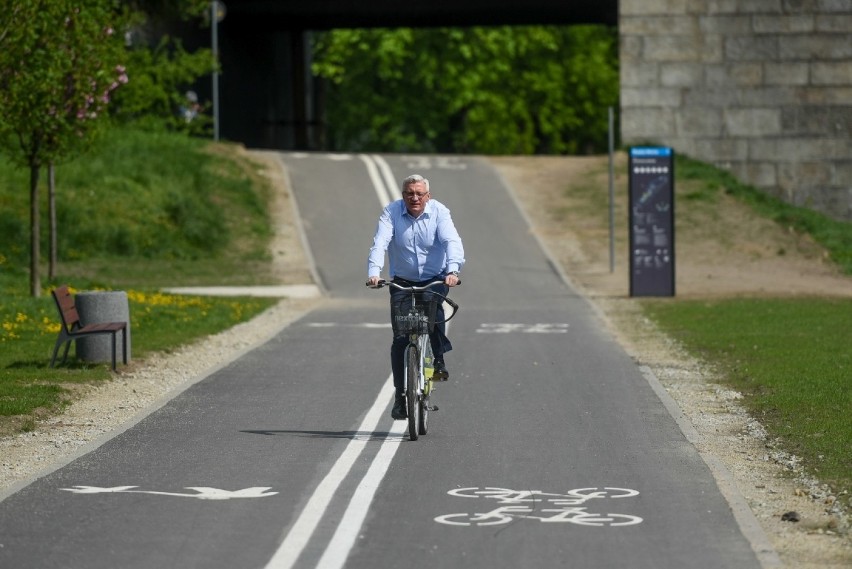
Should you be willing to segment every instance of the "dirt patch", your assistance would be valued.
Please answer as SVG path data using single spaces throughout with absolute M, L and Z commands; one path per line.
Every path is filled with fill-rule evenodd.
M 852 278 L 843 275 L 828 260 L 826 252 L 810 238 L 780 227 L 772 221 L 755 217 L 748 208 L 721 191 L 713 202 L 692 202 L 683 197 L 689 190 L 678 187 L 676 191 L 676 292 L 678 297 L 752 296 L 781 296 L 799 295 L 852 297 Z M 535 235 L 543 242 L 573 281 L 592 296 L 627 297 L 629 290 L 628 259 L 626 155 L 619 154 L 615 163 L 614 196 L 615 271 L 610 273 L 609 234 L 608 161 L 606 157 L 576 158 L 550 157 L 502 157 L 491 160 L 515 191 L 534 228 Z

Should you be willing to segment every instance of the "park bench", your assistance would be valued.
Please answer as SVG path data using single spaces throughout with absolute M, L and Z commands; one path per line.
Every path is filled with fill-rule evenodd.
M 112 339 L 112 369 L 116 371 L 116 351 L 117 333 L 122 332 L 123 352 L 123 363 L 127 365 L 127 322 L 117 322 L 95 323 L 83 325 L 77 311 L 74 298 L 71 294 L 67 285 L 62 285 L 53 290 L 52 294 L 59 311 L 62 325 L 51 358 L 50 367 L 54 367 L 55 361 L 60 347 L 65 344 L 62 363 L 66 360 L 71 341 L 83 337 L 110 334 Z

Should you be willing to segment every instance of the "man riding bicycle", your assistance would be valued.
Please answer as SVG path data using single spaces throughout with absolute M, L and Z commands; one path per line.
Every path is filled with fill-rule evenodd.
M 463 245 L 448 208 L 436 200 L 432 200 L 428 180 L 422 176 L 415 174 L 402 179 L 402 198 L 384 208 L 379 218 L 368 260 L 368 286 L 376 286 L 380 280 L 386 251 L 389 259 L 389 271 L 393 281 L 404 286 L 420 286 L 435 280 L 442 280 L 444 285 L 435 287 L 437 292 L 446 295 L 450 288 L 459 284 L 459 273 L 465 262 Z M 393 420 L 407 419 L 404 393 L 404 354 L 408 339 L 405 335 L 395 335 L 391 348 L 391 361 L 395 392 L 395 401 L 392 411 Z M 438 324 L 430 330 L 430 341 L 434 357 L 434 380 L 446 380 L 449 375 L 444 362 L 444 353 L 451 350 L 452 346 L 445 334 L 445 324 Z M 407 302 L 406 292 L 391 289 L 391 307 Z M 443 307 L 438 302 L 435 322 L 444 322 Z

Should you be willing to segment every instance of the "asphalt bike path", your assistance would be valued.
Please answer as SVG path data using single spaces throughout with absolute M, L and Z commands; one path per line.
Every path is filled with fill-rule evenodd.
M 215 371 L 136 424 L 75 461 L 39 479 L 0 502 L 0 567 L 67 568 L 509 567 L 526 566 L 626 567 L 761 567 L 757 557 L 707 468 L 638 368 L 605 331 L 588 303 L 567 286 L 536 242 L 502 181 L 482 160 L 439 156 L 288 154 L 279 155 L 289 177 L 317 279 L 330 300 L 235 361 Z M 433 400 L 441 409 L 430 416 L 430 432 L 415 442 L 406 440 L 406 422 L 390 420 L 388 293 L 364 288 L 366 254 L 382 203 L 398 197 L 397 180 L 416 171 L 432 181 L 433 197 L 449 206 L 464 241 L 468 263 L 462 273 L 463 284 L 450 292 L 462 309 L 448 331 L 456 348 L 446 356 L 452 379 L 438 386 Z
M 707 468 L 633 362 L 605 331 L 588 303 L 565 284 L 538 245 L 501 179 L 483 162 L 473 159 L 392 155 L 368 157 L 378 170 L 391 169 L 384 182 L 390 200 L 399 196 L 393 181 L 415 171 L 430 178 L 433 197 L 449 206 L 464 241 L 468 263 L 462 272 L 463 285 L 450 292 L 463 308 L 448 333 L 457 349 L 446 355 L 452 381 L 438 387 L 433 399 L 441 410 L 432 415 L 430 433 L 414 443 L 402 443 L 373 497 L 363 524 L 335 556 L 348 567 L 399 566 L 419 567 L 614 566 L 645 567 L 755 567 L 760 566 Z M 301 211 L 314 211 L 306 231 L 318 264 L 348 274 L 339 260 L 355 258 L 355 275 L 331 277 L 353 297 L 362 278 L 364 250 L 360 243 L 371 236 L 379 208 L 363 214 L 361 200 L 349 200 L 352 216 L 365 216 L 364 237 L 356 237 L 350 224 L 341 224 L 336 204 L 347 199 L 302 190 L 309 179 L 335 187 L 332 177 L 349 163 L 343 156 L 291 155 L 285 157 Z M 326 556 L 320 559 L 320 567 L 341 567 Z M 331 295 L 344 293 L 331 285 Z

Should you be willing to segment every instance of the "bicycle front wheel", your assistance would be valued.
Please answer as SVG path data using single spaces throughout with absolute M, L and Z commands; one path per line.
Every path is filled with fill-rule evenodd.
M 433 372 L 433 355 L 428 335 L 421 344 L 421 352 L 420 367 L 423 373 L 422 391 L 419 398 L 420 414 L 418 420 L 418 431 L 419 435 L 426 435 L 428 431 L 429 401 L 432 389 L 432 381 L 431 377 Z
M 418 423 L 419 425 L 422 410 L 420 404 L 418 392 L 420 368 L 420 358 L 419 349 L 414 346 L 410 346 L 406 351 L 406 391 L 408 422 L 410 440 L 415 441 L 418 439 Z

